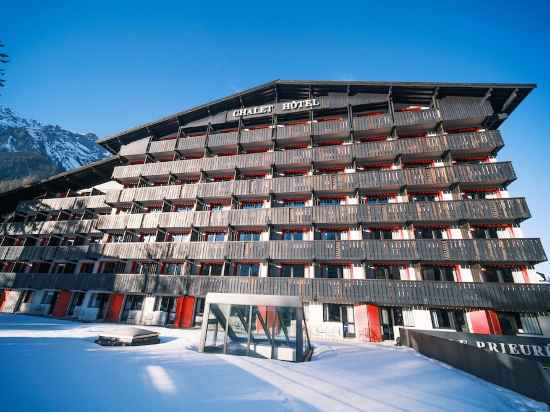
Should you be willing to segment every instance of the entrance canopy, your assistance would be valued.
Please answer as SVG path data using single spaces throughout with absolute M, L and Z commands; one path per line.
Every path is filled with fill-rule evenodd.
M 310 359 L 312 352 L 306 325 L 304 319 L 304 313 L 301 299 L 296 296 L 285 296 L 208 293 L 206 298 L 199 351 L 249 356 L 297 362 L 305 361 Z

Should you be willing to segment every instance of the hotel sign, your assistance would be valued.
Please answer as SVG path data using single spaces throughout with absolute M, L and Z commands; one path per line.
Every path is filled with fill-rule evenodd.
M 309 110 L 313 108 L 321 106 L 320 99 L 316 98 L 312 98 L 313 99 L 296 100 L 274 104 L 238 109 L 233 110 L 231 113 L 233 117 L 245 117 L 257 115 L 268 114 L 275 112 L 277 113 Z
M 550 339 L 542 337 L 522 336 L 492 335 L 476 334 L 471 333 L 451 332 L 430 330 L 422 332 L 432 335 L 445 338 L 450 340 L 454 340 L 464 344 L 470 345 L 489 352 L 493 352 L 525 358 L 542 362 L 546 364 L 550 364 Z

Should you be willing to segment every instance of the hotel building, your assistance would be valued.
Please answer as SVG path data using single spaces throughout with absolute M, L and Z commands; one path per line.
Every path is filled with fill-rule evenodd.
M 190 327 L 201 321 L 207 292 L 301 296 L 309 332 L 313 338 L 376 341 L 395 339 L 399 327 L 452 330 L 492 334 L 550 335 L 550 285 L 543 284 L 533 266 L 547 259 L 539 239 L 524 238 L 520 224 L 531 216 L 524 198 L 509 196 L 508 186 L 517 178 L 511 163 L 498 158 L 504 143 L 498 128 L 535 86 L 528 84 L 487 84 L 299 81 L 277 80 L 137 127 L 98 141 L 113 156 L 29 186 L 0 195 L 0 208 L 5 220 L 0 226 L 0 310 L 93 321 L 101 320 L 136 324 Z

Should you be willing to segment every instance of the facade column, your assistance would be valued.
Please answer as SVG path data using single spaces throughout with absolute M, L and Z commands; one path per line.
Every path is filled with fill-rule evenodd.
M 382 342 L 382 337 L 380 319 L 380 312 L 378 306 L 370 304 L 359 304 L 354 306 L 355 325 L 356 335 L 357 339 L 361 342 Z
M 66 316 L 69 305 L 71 300 L 72 294 L 70 291 L 65 290 L 61 290 L 58 295 L 56 300 L 54 303 L 54 307 L 52 313 L 52 317 L 62 317 Z
M 496 312 L 492 310 L 479 310 L 467 312 L 467 317 L 469 330 L 473 333 L 486 334 L 490 334 L 501 335 L 502 333 L 501 325 Z
M 174 326 L 178 328 L 189 328 L 193 326 L 193 321 L 196 298 L 193 296 L 179 296 L 176 301 L 176 317 L 174 322 Z
M 120 320 L 121 313 L 123 305 L 124 299 L 124 294 L 117 293 L 113 293 L 110 300 L 109 307 L 105 320 L 112 321 L 116 322 Z

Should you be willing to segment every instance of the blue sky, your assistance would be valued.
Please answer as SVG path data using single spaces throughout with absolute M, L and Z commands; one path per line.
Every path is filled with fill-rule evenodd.
M 88 1 L 76 2 L 3 0 L 0 15 L 0 36 L 12 61 L 6 67 L 7 86 L 0 97 L 0 102 L 23 115 L 78 131 L 92 131 L 101 137 L 276 78 L 295 79 L 499 82 L 537 83 L 538 87 L 500 128 L 507 146 L 500 152 L 499 159 L 513 161 L 519 178 L 510 188 L 512 195 L 525 195 L 534 217 L 522 225 L 526 236 L 541 236 L 550 256 L 550 152 L 547 141 L 550 130 L 550 91 L 550 3 L 542 1 L 516 2 L 405 2 L 393 1 L 389 7 L 382 2 L 263 2 L 229 1 L 200 6 L 200 2 L 136 1 Z M 550 263 L 537 268 L 550 273 Z

